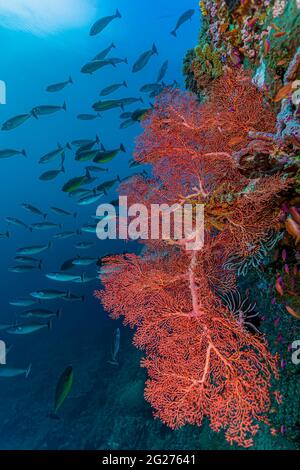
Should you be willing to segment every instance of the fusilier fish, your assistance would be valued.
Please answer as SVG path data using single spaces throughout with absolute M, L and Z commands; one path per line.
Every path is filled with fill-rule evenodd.
M 79 188 L 81 186 L 91 181 L 91 177 L 89 172 L 90 171 L 86 170 L 86 174 L 82 176 L 71 178 L 67 183 L 66 182 L 62 188 L 62 191 L 65 192 L 72 192 Z
M 19 299 L 12 301 L 9 302 L 10 305 L 17 307 L 28 307 L 37 304 L 39 301 L 35 299 L 31 298 L 32 299 Z
M 100 93 L 100 96 L 106 96 L 116 91 L 122 87 L 124 87 L 128 88 L 127 82 L 125 81 L 121 82 L 123 83 L 114 84 L 104 88 Z
M 3 123 L 2 127 L 2 131 L 9 131 L 14 129 L 20 126 L 24 123 L 29 119 L 32 118 L 32 115 L 27 113 L 28 114 L 24 114 L 18 115 L 10 119 Z
M 32 224 L 31 227 L 36 230 L 48 230 L 58 228 L 62 228 L 62 224 L 53 223 L 53 222 L 48 221 L 46 222 L 41 222 Z
M 43 320 L 50 319 L 54 317 L 60 318 L 61 314 L 61 309 L 59 309 L 55 312 L 47 309 L 36 308 L 38 309 L 31 309 L 23 312 L 19 315 L 23 318 L 32 318 L 45 319 Z
M 81 188 L 74 190 L 74 191 L 69 193 L 69 196 L 75 198 L 79 198 L 85 196 L 83 195 L 88 195 L 90 193 L 90 189 L 83 188 L 79 189 Z
M 78 266 L 88 266 L 97 262 L 98 260 L 98 258 L 92 258 L 88 257 L 84 258 L 82 257 L 78 257 L 73 260 L 73 265 Z
M 62 298 L 68 295 L 68 294 L 69 293 L 60 291 L 49 289 L 44 289 L 46 290 L 41 290 L 33 292 L 30 295 L 34 298 L 42 300 L 52 300 L 60 298 Z
M 19 255 L 26 255 L 24 256 L 30 255 L 28 256 L 40 253 L 48 249 L 49 247 L 50 249 L 52 245 L 51 241 L 46 245 L 37 245 L 29 246 L 17 249 L 16 252 Z
M 55 160 L 58 157 L 64 155 L 65 150 L 67 149 L 71 150 L 71 147 L 69 143 L 68 142 L 65 146 L 61 146 L 61 145 L 59 142 L 57 145 L 57 148 L 49 152 L 40 158 L 39 163 L 42 164 L 48 163 Z
M 101 191 L 105 192 L 105 194 L 116 184 L 114 183 L 121 182 L 121 180 L 119 176 L 116 177 L 118 178 L 104 182 L 99 185 L 98 185 L 96 189 L 99 191 Z
M 119 65 L 117 64 L 123 63 L 128 64 L 128 60 L 126 56 L 124 59 L 120 58 L 108 58 L 107 61 L 111 63 L 114 66 Z
M 193 9 L 189 9 L 181 15 L 177 22 L 175 27 L 174 30 L 171 31 L 171 34 L 176 37 L 177 35 L 177 30 L 186 22 L 192 18 L 195 12 L 195 10 Z
M 59 419 L 57 413 L 69 395 L 71 391 L 73 385 L 74 377 L 73 370 L 72 366 L 68 366 L 64 371 L 59 378 L 56 386 L 53 411 L 49 416 L 53 419 Z
M 77 119 L 79 120 L 86 121 L 90 121 L 94 120 L 98 118 L 101 118 L 101 115 L 99 113 L 95 114 L 90 114 L 86 113 L 88 114 L 81 114 L 77 115 Z
M 81 162 L 93 160 L 98 154 L 100 152 L 102 152 L 98 149 L 91 149 L 87 150 L 84 150 L 76 154 L 75 159 L 77 161 L 81 161 Z
M 104 60 L 111 50 L 116 47 L 114 43 L 110 43 L 112 44 L 106 48 L 96 55 L 93 60 Z
M 46 328 L 51 330 L 52 325 L 50 321 L 47 323 L 37 323 L 33 322 L 28 324 L 18 324 L 12 327 L 5 331 L 9 334 L 18 335 L 26 335 L 31 334 Z
M 139 72 L 140 71 L 146 66 L 153 55 L 158 54 L 158 51 L 156 46 L 154 42 L 152 48 L 152 49 L 149 50 L 141 54 L 137 60 L 134 64 L 132 70 L 133 73 Z
M 13 217 L 5 217 L 6 222 L 10 225 L 13 225 L 25 228 L 26 229 L 30 229 L 30 227 L 21 220 Z
M 125 120 L 121 123 L 119 127 L 121 128 L 119 129 L 125 129 L 137 123 L 135 122 L 137 121 L 135 121 L 130 118 L 130 119 Z
M 22 203 L 21 206 L 21 207 L 29 212 L 30 212 L 36 215 L 42 216 L 44 218 L 48 217 L 47 216 L 47 214 L 42 212 L 41 210 L 31 204 L 26 203 Z
M 16 256 L 15 259 L 17 262 L 26 264 L 31 263 L 33 263 L 42 264 L 42 260 L 40 259 L 35 258 L 28 256 Z
M 110 364 L 118 366 L 119 364 L 117 360 L 118 352 L 119 354 L 120 344 L 120 337 L 121 333 L 120 332 L 120 328 L 117 328 L 114 333 L 113 335 L 113 339 L 111 349 L 111 360 L 108 361 Z
M 92 166 L 85 167 L 91 172 L 107 172 L 109 171 L 108 168 L 98 167 L 100 166 L 96 166 L 90 165 Z
M 60 169 L 54 170 L 50 170 L 43 173 L 39 176 L 39 180 L 44 181 L 51 181 L 55 179 L 60 173 L 65 173 L 65 169 L 63 164 Z
M 73 282 L 78 283 L 85 284 L 93 281 L 99 278 L 98 277 L 98 276 L 89 277 L 84 274 L 80 276 L 80 278 L 73 281 Z
M 78 235 L 82 232 L 78 231 L 67 231 L 65 232 L 58 233 L 54 235 L 53 234 L 53 238 L 58 239 L 66 239 L 76 235 Z
M 62 273 L 63 272 L 55 272 L 57 273 L 52 273 L 46 274 L 46 277 L 54 281 L 61 282 L 71 282 L 81 277 L 78 275 Z
M 99 101 L 93 104 L 93 106 L 92 106 L 95 111 L 97 111 L 101 112 L 109 110 L 120 107 L 123 109 L 123 105 L 121 101 L 119 100 L 108 100 L 104 101 Z
M 162 65 L 159 71 L 157 78 L 157 82 L 158 82 L 162 81 L 165 76 L 167 72 L 169 63 L 167 59 Z
M 126 153 L 126 150 L 123 144 L 120 144 L 120 147 L 117 149 L 110 150 L 106 150 L 105 151 L 104 146 L 102 151 L 99 151 L 97 155 L 93 160 L 94 163 L 106 163 L 110 161 L 120 153 L 118 152 L 122 152 Z
M 121 18 L 121 14 L 118 9 L 117 9 L 114 15 L 103 17 L 95 22 L 93 25 L 90 30 L 90 36 L 94 36 L 98 34 L 104 30 L 111 22 L 112 21 L 117 18 Z
M 92 204 L 96 202 L 101 198 L 103 197 L 104 193 L 105 192 L 97 192 L 96 190 L 92 190 L 91 193 L 85 196 L 84 196 L 78 200 L 78 205 L 84 206 L 82 205 L 88 205 Z
M 107 60 L 95 60 L 84 65 L 81 70 L 81 73 L 90 74 L 92 74 L 97 71 L 105 67 L 110 65 L 114 67 L 117 66 L 111 62 Z
M 73 83 L 73 82 L 71 75 L 67 81 L 62 82 L 47 86 L 46 91 L 49 92 L 58 92 L 62 90 L 68 85 Z
M 27 156 L 26 151 L 24 150 L 5 149 L 4 149 L 2 150 L 0 150 L 0 159 L 3 159 L 12 157 L 20 155 Z
M 123 98 L 119 100 L 119 102 L 124 108 L 124 106 L 128 106 L 137 102 L 144 102 L 142 98 L 129 97 L 127 98 Z
M 140 89 L 140 91 L 146 93 L 150 93 L 154 91 L 161 91 L 162 89 L 162 84 L 158 83 L 151 83 L 143 85 Z
M 31 364 L 26 368 L 25 369 L 13 367 L 6 365 L 1 365 L 0 368 L 0 377 L 6 378 L 10 378 L 22 375 L 25 375 L 25 378 L 29 378 L 28 377 L 31 371 L 32 366 Z
M 24 273 L 36 270 L 38 269 L 41 270 L 41 264 L 37 265 L 28 265 L 22 264 L 22 265 L 10 267 L 9 266 L 8 271 L 16 273 Z
M 42 105 L 35 107 L 31 110 L 31 114 L 35 117 L 37 118 L 40 116 L 46 115 L 50 115 L 63 110 L 66 111 L 67 109 L 67 107 L 65 101 L 62 106 L 54 105 Z
M 51 206 L 53 207 L 50 207 L 50 210 L 57 215 L 66 216 L 71 216 L 75 218 L 77 217 L 77 212 L 72 212 L 74 213 L 65 210 L 61 208 L 55 206 Z

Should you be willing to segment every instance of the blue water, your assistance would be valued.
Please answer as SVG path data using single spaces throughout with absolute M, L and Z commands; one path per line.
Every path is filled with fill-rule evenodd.
M 116 176 L 124 177 L 135 171 L 128 168 L 128 161 L 132 156 L 135 138 L 142 131 L 139 124 L 120 131 L 120 109 L 102 112 L 102 119 L 87 122 L 76 120 L 76 114 L 93 112 L 90 106 L 99 99 L 98 93 L 106 86 L 127 80 L 129 89 L 122 88 L 108 99 L 142 95 L 138 89 L 146 83 L 155 81 L 160 67 L 165 60 L 169 59 L 169 68 L 164 81 L 169 84 L 175 79 L 183 89 L 182 63 L 185 52 L 196 44 L 199 25 L 199 13 L 181 28 L 176 39 L 170 33 L 183 10 L 197 7 L 197 1 L 163 0 L 132 0 L 114 1 L 97 1 L 93 18 L 82 27 L 38 36 L 30 32 L 19 31 L 3 27 L 0 31 L 1 56 L 0 77 L 7 84 L 7 104 L 0 107 L 0 123 L 13 116 L 27 112 L 37 105 L 67 103 L 67 111 L 30 120 L 15 130 L 0 133 L 0 148 L 26 149 L 27 158 L 20 156 L 0 161 L 0 232 L 7 231 L 6 216 L 18 217 L 28 224 L 42 221 L 19 206 L 23 203 L 31 203 L 49 214 L 48 220 L 63 223 L 63 231 L 78 229 L 95 214 L 97 203 L 83 208 L 60 189 L 69 178 L 83 174 L 85 164 L 74 161 L 74 149 L 66 152 L 66 174 L 60 174 L 56 180 L 49 182 L 39 181 L 38 176 L 44 171 L 59 168 L 59 160 L 47 165 L 38 165 L 39 158 L 56 147 L 57 142 L 64 144 L 75 139 L 94 138 L 97 133 L 106 148 L 117 148 L 122 142 L 128 152 L 120 154 L 107 166 L 109 173 L 100 173 L 96 184 Z M 8 366 L 24 367 L 32 362 L 32 372 L 27 381 L 23 376 L 12 379 L 0 378 L 0 449 L 27 448 L 85 448 L 133 446 L 135 442 L 121 442 L 111 437 L 115 431 L 110 426 L 122 414 L 116 405 L 122 380 L 124 384 L 140 375 L 138 364 L 139 356 L 133 349 L 127 331 L 121 330 L 120 370 L 114 371 L 106 365 L 112 333 L 118 325 L 109 319 L 93 296 L 94 289 L 98 287 L 98 281 L 84 285 L 56 283 L 47 279 L 45 273 L 59 270 L 63 261 L 78 254 L 97 257 L 112 251 L 134 250 L 135 246 L 116 241 L 102 242 L 90 233 L 65 240 L 53 240 L 53 248 L 39 255 L 43 260 L 43 270 L 20 275 L 9 272 L 8 267 L 17 264 L 14 259 L 16 249 L 23 246 L 48 243 L 55 231 L 38 232 L 11 226 L 12 238 L 0 240 L 1 260 L 1 274 L 0 323 L 16 321 L 22 308 L 10 306 L 8 301 L 29 295 L 34 290 L 48 288 L 66 290 L 85 296 L 85 302 L 68 303 L 63 301 L 44 302 L 42 307 L 53 309 L 63 307 L 62 319 L 53 321 L 52 331 L 45 330 L 28 336 L 10 336 L 0 331 L 0 339 L 14 345 L 7 358 Z M 74 366 L 74 388 L 62 411 L 62 421 L 54 424 L 47 419 L 47 413 L 51 410 L 56 382 L 60 374 L 69 363 Z M 80 74 L 81 67 L 113 41 L 117 47 L 109 56 L 128 58 L 128 63 L 100 70 L 91 76 Z M 116 8 L 120 8 L 122 19 L 113 21 L 99 36 L 89 37 L 90 26 L 97 18 L 114 13 Z M 130 68 L 140 54 L 151 47 L 155 41 L 160 55 L 152 57 L 149 64 L 140 73 L 132 74 Z M 71 75 L 74 83 L 60 92 L 52 94 L 44 92 L 47 85 L 66 80 Z M 49 206 L 57 206 L 72 212 L 78 211 L 77 219 L 58 216 L 49 212 Z M 95 241 L 94 248 L 77 252 L 73 245 L 81 240 Z M 74 270 L 96 276 L 96 266 Z M 136 446 L 155 446 L 154 438 L 148 437 Z M 150 424 L 152 412 L 147 408 L 136 415 L 143 421 L 144 411 Z M 111 386 L 108 403 L 103 397 L 105 384 Z M 115 199 L 117 193 L 112 190 L 103 202 Z M 110 420 L 98 417 L 100 413 L 110 413 Z M 143 407 L 142 385 L 137 393 Z M 90 433 L 97 421 L 97 432 Z M 135 110 L 138 104 L 125 109 Z M 91 406 L 91 397 L 98 404 Z M 145 93 L 145 105 L 150 104 Z M 70 438 L 70 426 L 74 432 Z M 102 401 L 106 401 L 105 410 Z

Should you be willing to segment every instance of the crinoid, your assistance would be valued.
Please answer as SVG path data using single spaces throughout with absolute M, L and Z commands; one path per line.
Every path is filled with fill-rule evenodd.
M 259 330 L 257 328 L 253 322 L 257 323 L 259 313 L 256 309 L 256 303 L 251 303 L 248 296 L 243 299 L 239 291 L 238 290 L 227 293 L 218 294 L 224 304 L 234 316 L 237 322 L 240 327 L 254 332 L 260 334 Z
M 275 232 L 272 229 L 265 238 L 265 239 L 260 242 L 259 248 L 256 248 L 250 256 L 246 258 L 241 258 L 236 255 L 231 256 L 226 262 L 223 267 L 228 270 L 236 272 L 237 276 L 246 276 L 251 269 L 257 269 L 266 257 L 272 251 L 279 241 L 283 238 L 284 234 L 283 232 Z

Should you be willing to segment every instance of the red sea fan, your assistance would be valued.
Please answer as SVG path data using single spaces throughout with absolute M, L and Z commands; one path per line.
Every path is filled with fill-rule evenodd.
M 190 255 L 173 250 L 166 256 L 152 255 L 142 258 L 132 255 L 117 257 L 109 261 L 119 268 L 115 274 L 101 277 L 105 289 L 97 294 L 106 309 L 112 312 L 113 318 L 124 316 L 125 323 L 137 328 L 134 338 L 134 344 L 146 352 L 146 357 L 142 362 L 142 366 L 148 368 L 149 377 L 146 388 L 145 396 L 155 409 L 155 415 L 172 428 L 177 428 L 185 424 L 201 424 L 204 417 L 208 417 L 214 430 L 225 429 L 227 441 L 249 447 L 252 443 L 252 437 L 258 430 L 258 421 L 267 422 L 265 415 L 270 405 L 269 392 L 271 372 L 276 373 L 276 359 L 271 356 L 263 339 L 252 335 L 238 324 L 232 315 L 221 304 L 210 288 L 201 253 Z
M 263 97 L 251 83 L 248 76 L 229 74 L 216 83 L 213 94 L 206 103 L 200 104 L 192 95 L 175 90 L 162 94 L 144 125 L 144 131 L 138 140 L 135 155 L 136 161 L 152 164 L 153 177 L 135 176 L 131 182 L 121 185 L 120 194 L 128 196 L 128 204 L 141 203 L 150 209 L 151 204 L 205 204 L 205 245 L 200 251 L 185 251 L 185 245 L 174 240 L 144 241 L 148 249 L 143 256 L 125 255 L 107 258 L 101 280 L 104 288 L 96 294 L 113 318 L 124 317 L 124 323 L 135 329 L 134 344 L 146 353 L 141 365 L 147 368 L 149 375 L 145 395 L 154 408 L 156 416 L 174 429 L 188 423 L 200 425 L 207 416 L 215 432 L 224 428 L 228 442 L 250 447 L 260 421 L 266 423 L 270 401 L 269 392 L 271 376 L 276 373 L 276 357 L 271 356 L 263 336 L 250 333 L 221 302 L 218 293 L 235 290 L 235 273 L 224 269 L 224 265 L 232 255 L 249 256 L 270 229 L 276 229 L 280 210 L 280 193 L 288 188 L 289 183 L 281 174 L 260 180 L 250 180 L 241 174 L 233 152 L 248 144 L 248 131 L 270 132 L 273 128 L 274 116 L 265 106 Z

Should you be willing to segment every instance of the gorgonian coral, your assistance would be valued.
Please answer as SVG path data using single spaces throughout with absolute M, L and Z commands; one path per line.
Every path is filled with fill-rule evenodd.
M 121 185 L 120 193 L 128 196 L 129 204 L 139 202 L 148 207 L 152 204 L 203 204 L 205 211 L 205 243 L 202 249 L 188 251 L 181 239 L 144 241 L 149 248 L 142 256 L 130 255 L 108 257 L 100 278 L 105 288 L 95 294 L 114 318 L 124 317 L 125 323 L 136 329 L 134 344 L 146 353 L 141 365 L 147 368 L 149 376 L 144 394 L 155 410 L 155 415 L 172 428 L 177 428 L 187 423 L 201 425 L 204 417 L 208 417 L 215 432 L 224 428 L 228 442 L 248 447 L 252 445 L 260 421 L 268 423 L 267 414 L 270 404 L 269 388 L 272 374 L 276 374 L 276 358 L 270 354 L 263 336 L 245 328 L 230 306 L 223 303 L 220 296 L 235 290 L 235 270 L 227 268 L 233 256 L 248 259 L 261 249 L 261 241 L 267 238 L 271 229 L 275 233 L 279 230 L 282 196 L 289 188 L 290 181 L 281 173 L 261 178 L 251 179 L 242 174 L 236 154 L 249 144 L 249 132 L 275 132 L 275 118 L 271 110 L 265 105 L 263 96 L 254 86 L 247 75 L 227 73 L 213 87 L 213 92 L 206 103 L 201 104 L 190 94 L 177 91 L 168 91 L 159 98 L 144 125 L 144 131 L 138 140 L 135 153 L 135 161 L 152 164 L 153 177 L 135 176 L 132 181 Z

